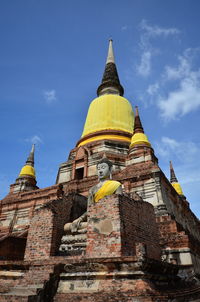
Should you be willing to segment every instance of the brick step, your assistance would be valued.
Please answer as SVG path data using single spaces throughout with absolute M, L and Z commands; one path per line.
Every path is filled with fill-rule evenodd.
M 26 272 L 19 270 L 0 270 L 0 295 L 3 294 L 9 293 L 11 289 L 15 287 L 20 283 L 24 276 L 24 273 Z M 1 302 L 1 297 L 0 300 Z
M 0 279 L 16 279 L 14 280 L 18 279 L 23 278 L 25 272 L 21 270 L 0 270 Z
M 8 292 L 4 294 L 3 295 L 7 296 L 5 295 L 21 296 L 25 296 L 36 295 L 38 290 L 43 288 L 43 284 L 38 284 L 34 285 L 29 285 L 25 287 L 26 286 L 17 286 L 13 288 Z
M 28 302 L 29 297 L 27 295 L 26 297 L 13 295 L 1 295 L 0 293 L 0 301 L 3 302 Z

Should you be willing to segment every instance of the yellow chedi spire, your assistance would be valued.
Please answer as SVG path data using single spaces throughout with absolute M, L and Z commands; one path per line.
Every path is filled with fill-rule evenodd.
M 34 166 L 34 154 L 35 146 L 33 145 L 30 153 L 26 161 L 26 163 L 22 168 L 18 177 L 17 178 L 15 182 L 12 186 L 12 192 L 14 193 L 18 193 L 30 191 L 38 189 L 37 184 Z
M 184 196 L 181 186 L 178 181 L 175 174 L 172 163 L 170 160 L 170 181 L 172 185 L 176 191 L 179 195 Z
M 77 144 L 78 146 L 82 146 L 89 143 L 100 140 L 109 140 L 122 141 L 130 145 L 131 138 L 133 133 L 134 115 L 133 110 L 131 105 L 127 99 L 123 97 L 124 90 L 120 83 L 115 63 L 113 51 L 112 40 L 110 40 L 106 65 L 102 81 L 100 85 L 97 90 L 98 97 L 93 100 L 90 105 L 85 123 L 83 132 L 81 138 Z
M 135 122 L 134 127 L 134 132 L 131 141 L 130 148 L 132 148 L 139 145 L 145 145 L 149 147 L 151 147 L 151 145 L 145 133 L 144 132 L 141 121 L 139 115 L 138 107 L 136 106 Z
M 27 159 L 26 163 L 22 168 L 19 175 L 19 178 L 26 177 L 26 176 L 31 177 L 35 179 L 36 178 L 34 166 L 34 156 L 35 146 L 33 143 L 31 151 Z

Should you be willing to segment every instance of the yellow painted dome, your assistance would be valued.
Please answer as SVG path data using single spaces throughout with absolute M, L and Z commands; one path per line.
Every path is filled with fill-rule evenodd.
M 19 177 L 24 176 L 30 176 L 34 178 L 35 178 L 35 171 L 34 167 L 33 167 L 29 165 L 25 165 L 21 170 L 19 176 Z
M 93 133 L 104 130 L 118 130 L 130 133 L 131 134 L 133 133 L 134 115 L 132 107 L 128 100 L 118 95 L 112 94 L 106 94 L 98 97 L 92 101 L 89 108 L 84 128 L 81 138 Z
M 172 185 L 176 191 L 179 195 L 183 195 L 183 192 L 180 184 L 178 183 L 172 183 Z
M 131 143 L 130 147 L 132 147 L 136 145 L 143 144 L 148 145 L 146 146 L 151 146 L 151 145 L 147 137 L 144 133 L 136 133 L 132 136 Z

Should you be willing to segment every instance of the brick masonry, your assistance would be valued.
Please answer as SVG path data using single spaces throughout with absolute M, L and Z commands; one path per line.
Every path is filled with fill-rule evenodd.
M 184 284 L 179 284 L 180 288 L 174 288 L 173 281 L 178 287 L 178 279 L 175 283 L 177 272 L 159 260 L 161 251 L 168 249 L 177 250 L 188 248 L 198 261 L 200 253 L 199 221 L 191 211 L 188 202 L 180 197 L 175 191 L 158 166 L 152 149 L 139 149 L 129 155 L 127 146 L 114 145 L 110 143 L 101 142 L 92 144 L 83 150 L 74 149 L 69 160 L 63 167 L 70 165 L 73 178 L 65 181 L 62 186 L 56 185 L 51 187 L 13 195 L 12 191 L 0 202 L 0 239 L 2 243 L 0 247 L 1 256 L 4 257 L 7 249 L 5 241 L 10 242 L 9 254 L 17 259 L 22 259 L 24 255 L 23 248 L 14 256 L 11 249 L 15 242 L 12 238 L 16 237 L 16 242 L 27 239 L 25 254 L 25 261 L 20 262 L 20 268 L 16 268 L 14 261 L 3 265 L 0 277 L 0 302 L 37 301 L 47 301 L 48 291 L 56 302 L 73 301 L 126 301 L 137 302 L 146 301 L 179 302 L 198 301 L 200 294 L 200 290 L 193 277 L 187 275 L 188 281 Z M 80 258 L 76 257 L 69 258 L 56 256 L 65 223 L 77 218 L 84 210 L 84 202 L 89 190 L 97 181 L 95 174 L 95 165 L 104 154 L 116 164 L 113 178 L 121 182 L 126 196 L 112 196 L 101 201 L 89 209 L 88 240 L 86 254 L 81 256 L 82 266 L 78 268 Z M 146 198 L 149 194 L 154 205 L 155 202 L 156 224 L 152 205 L 139 199 L 133 201 L 127 195 L 136 196 L 139 189 L 143 193 L 142 197 Z M 86 165 L 83 179 L 76 179 L 75 169 L 83 164 Z M 12 289 L 23 287 L 27 297 L 12 295 Z M 96 271 L 88 271 L 87 261 L 100 268 Z M 68 263 L 73 263 L 76 269 L 66 272 L 64 266 Z M 132 262 L 130 270 L 125 269 L 130 265 L 125 262 L 125 256 Z M 107 261 L 112 257 L 106 268 L 102 268 L 102 261 Z M 78 193 L 81 194 L 78 199 L 71 197 Z M 118 257 L 122 264 L 114 262 Z M 57 285 L 58 277 L 61 281 Z M 15 277 L 18 272 L 20 277 Z
M 153 206 L 148 203 L 133 200 L 125 196 L 116 195 L 112 195 L 101 200 L 97 203 L 89 207 L 88 212 L 88 220 L 87 243 L 86 256 L 94 258 L 97 257 L 108 257 L 112 255 L 113 257 L 128 256 L 136 255 L 136 246 L 139 244 L 143 246 L 144 252 L 149 258 L 160 259 L 161 251 L 159 245 L 158 229 L 157 228 Z
M 44 302 L 51 301 L 59 302 L 70 301 L 102 301 L 106 300 L 113 301 L 160 301 L 167 301 L 168 295 L 163 294 L 162 290 L 155 289 L 155 283 L 162 277 L 162 283 L 170 288 L 169 284 L 176 279 L 177 268 L 165 263 L 161 264 L 159 260 L 160 254 L 158 232 L 152 205 L 141 201 L 135 201 L 126 196 L 114 195 L 105 198 L 88 208 L 88 238 L 86 254 L 81 256 L 67 257 L 61 257 L 55 256 L 63 230 L 64 223 L 70 221 L 72 205 L 75 198 L 70 197 L 65 199 L 52 201 L 35 211 L 30 224 L 25 255 L 25 260 L 17 263 L 2 261 L 2 268 L 10 271 L 10 277 L 6 281 L 0 278 L 2 297 L 1 302 L 36 301 Z M 26 297 L 12 292 L 13 287 L 17 290 L 24 287 L 23 292 Z M 14 277 L 16 272 L 24 272 L 17 281 Z
M 47 258 L 53 255 L 55 255 L 58 250 L 65 222 L 69 221 L 71 212 L 72 202 L 69 200 L 61 199 L 63 200 L 58 200 L 52 201 L 48 203 L 36 211 L 31 221 L 28 235 L 26 248 L 25 255 L 25 260 L 29 260 Z

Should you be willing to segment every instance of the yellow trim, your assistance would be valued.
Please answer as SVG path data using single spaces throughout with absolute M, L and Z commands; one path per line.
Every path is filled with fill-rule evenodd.
M 117 189 L 121 184 L 120 182 L 112 180 L 107 180 L 102 186 L 95 194 L 94 197 L 94 201 L 97 202 L 101 199 L 105 197 L 105 196 L 112 195 Z
M 179 195 L 184 195 L 180 184 L 178 183 L 172 183 L 172 185 L 176 191 Z
M 127 132 L 132 134 L 133 132 L 134 119 L 134 115 L 132 107 L 128 100 L 118 95 L 110 94 L 100 96 L 92 101 L 89 107 L 88 112 L 85 123 L 83 132 L 82 137 L 95 132 L 109 129 L 122 131 Z
M 151 145 L 147 137 L 144 133 L 136 133 L 132 136 L 131 143 L 130 147 L 134 147 L 132 146 L 140 144 L 145 144 L 149 146 L 151 146 Z
M 29 165 L 25 165 L 21 170 L 19 176 L 30 176 L 34 178 L 35 178 L 35 171 L 34 167 L 33 167 Z
M 130 143 L 131 141 L 131 139 L 124 136 L 116 135 L 97 135 L 99 136 L 95 136 L 91 138 L 85 140 L 81 142 L 78 146 L 78 147 L 94 141 L 106 139 L 115 140 L 119 140 L 124 141 Z

